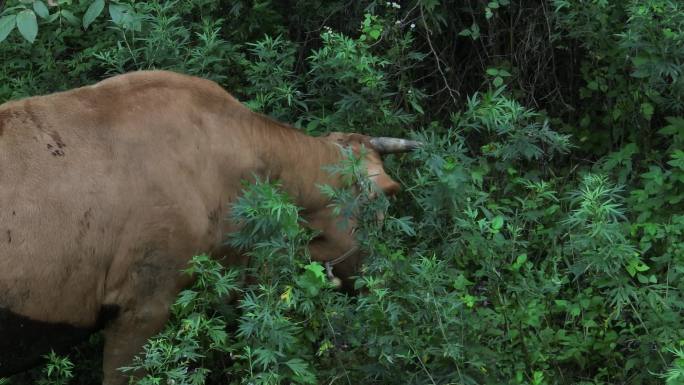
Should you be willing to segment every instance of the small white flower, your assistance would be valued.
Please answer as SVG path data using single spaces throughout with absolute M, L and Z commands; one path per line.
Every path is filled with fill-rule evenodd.
M 401 24 L 401 22 L 402 21 L 398 20 L 394 23 L 397 25 Z
M 411 23 L 410 28 L 413 29 L 415 28 L 415 23 Z

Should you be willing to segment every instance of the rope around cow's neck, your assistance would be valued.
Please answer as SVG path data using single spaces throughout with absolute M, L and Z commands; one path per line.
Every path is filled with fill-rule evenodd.
M 325 262 L 326 273 L 328 278 L 332 281 L 336 278 L 333 273 L 333 267 L 338 264 L 344 261 L 359 250 L 359 246 L 354 246 L 344 253 L 332 260 Z

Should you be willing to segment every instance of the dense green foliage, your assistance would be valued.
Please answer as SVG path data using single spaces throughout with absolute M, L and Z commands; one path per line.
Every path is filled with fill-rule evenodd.
M 248 188 L 231 213 L 245 222 L 245 229 L 228 240 L 252 255 L 251 271 L 259 283 L 242 286 L 239 271 L 228 271 L 205 256 L 197 256 L 188 271 L 199 276 L 196 286 L 181 293 L 166 331 L 151 340 L 133 367 L 148 369 L 140 384 L 410 383 L 415 384 L 684 384 L 684 147 L 684 5 L 676 0 L 505 0 L 453 2 L 443 0 L 361 1 L 178 0 L 173 2 L 60 0 L 50 7 L 41 1 L 9 1 L 0 13 L 0 101 L 87 85 L 113 74 L 148 68 L 170 69 L 215 80 L 252 107 L 314 135 L 329 131 L 354 131 L 374 135 L 415 136 L 426 143 L 417 153 L 386 158 L 387 169 L 404 187 L 397 197 L 365 203 L 370 188 L 357 158 L 336 169 L 367 188 L 359 197 L 326 189 L 342 213 L 358 210 L 368 215 L 357 235 L 369 256 L 357 282 L 359 293 L 353 297 L 335 290 L 327 281 L 323 267 L 308 258 L 305 246 L 313 235 L 299 218 L 299 211 L 273 180 Z M 39 377 L 44 384 L 76 384 L 97 382 L 93 348 L 86 345 L 68 360 L 52 355 L 46 370 L 10 380 L 17 384 Z M 388 212 L 381 224 L 374 220 L 375 209 Z

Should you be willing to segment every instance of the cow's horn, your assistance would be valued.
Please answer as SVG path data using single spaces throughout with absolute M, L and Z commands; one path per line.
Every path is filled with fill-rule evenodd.
M 420 147 L 424 144 L 417 141 L 397 138 L 385 137 L 375 137 L 370 140 L 371 144 L 376 151 L 381 154 L 398 153 L 411 151 Z

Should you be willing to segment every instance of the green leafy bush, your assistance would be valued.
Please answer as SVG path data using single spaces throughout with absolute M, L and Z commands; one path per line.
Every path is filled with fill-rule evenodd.
M 356 282 L 358 292 L 352 296 L 335 290 L 321 265 L 310 260 L 305 246 L 315 235 L 300 218 L 300 211 L 274 181 L 260 181 L 246 189 L 230 213 L 245 226 L 227 240 L 250 255 L 249 267 L 229 270 L 204 255 L 196 256 L 187 272 L 197 276 L 195 285 L 180 294 L 167 327 L 126 370 L 146 369 L 140 384 L 296 383 L 525 384 L 677 384 L 684 379 L 683 266 L 684 202 L 684 120 L 682 116 L 683 6 L 675 0 L 619 1 L 495 1 L 458 3 L 436 0 L 392 2 L 192 0 L 160 1 L 57 1 L 55 7 L 40 1 L 14 1 L 0 7 L 0 101 L 66 89 L 132 70 L 164 68 L 216 80 L 252 108 L 288 122 L 309 134 L 340 131 L 419 138 L 425 145 L 413 154 L 387 156 L 386 168 L 404 187 L 397 197 L 367 200 L 371 188 L 360 160 L 352 157 L 331 170 L 362 187 L 360 195 L 321 186 L 340 215 L 361 214 L 358 239 L 368 256 Z M 72 354 L 73 369 L 65 359 L 51 355 L 45 371 L 12 378 L 11 383 L 93 384 L 94 361 Z

